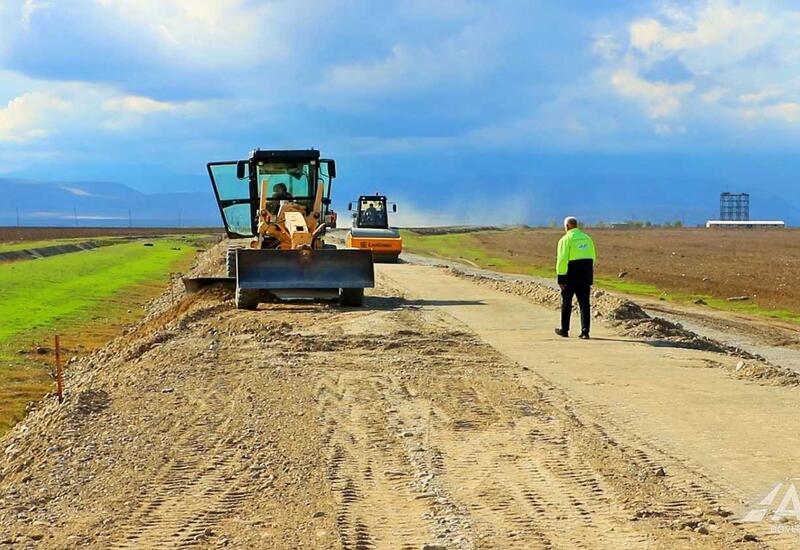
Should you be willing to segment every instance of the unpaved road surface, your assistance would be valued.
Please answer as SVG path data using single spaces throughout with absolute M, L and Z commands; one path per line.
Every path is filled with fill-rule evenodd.
M 549 309 L 434 268 L 401 264 L 377 266 L 378 284 L 361 310 L 314 304 L 273 304 L 254 312 L 235 311 L 230 295 L 217 288 L 171 301 L 169 293 L 151 305 L 147 319 L 68 371 L 66 403 L 44 402 L 0 442 L 0 544 L 13 548 L 521 548 L 796 548 L 800 534 L 773 533 L 769 525 L 734 522 L 745 499 L 798 472 L 797 388 L 766 386 L 733 378 L 717 364 L 736 360 L 720 354 L 653 346 L 619 337 L 609 327 L 597 326 L 595 342 L 551 338 L 555 315 Z M 221 254 L 209 264 L 219 270 Z

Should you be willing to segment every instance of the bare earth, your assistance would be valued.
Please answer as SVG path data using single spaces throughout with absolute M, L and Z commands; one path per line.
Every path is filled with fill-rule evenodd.
M 171 303 L 168 293 L 152 304 L 148 318 L 70 370 L 66 403 L 45 402 L 0 442 L 0 542 L 11 548 L 461 548 L 796 548 L 800 532 L 775 534 L 771 524 L 740 524 L 736 518 L 782 479 L 799 475 L 800 449 L 796 428 L 799 388 L 736 379 L 724 367 L 738 360 L 723 354 L 656 346 L 619 336 L 611 326 L 598 321 L 595 341 L 561 340 L 552 335 L 555 312 L 527 299 L 481 285 L 438 268 L 403 264 L 377 266 L 378 283 L 363 309 L 344 310 L 320 304 L 270 304 L 255 312 L 235 311 L 230 295 L 214 289 Z M 209 274 L 221 268 L 221 247 L 214 249 L 199 269 Z
M 797 282 L 800 277 L 800 231 L 794 229 L 778 230 L 714 230 L 689 228 L 677 229 L 588 229 L 598 248 L 599 261 L 597 268 L 600 275 L 615 278 L 622 272 L 628 272 L 627 280 L 653 285 L 670 293 L 675 292 L 708 295 L 720 298 L 747 296 L 761 307 L 800 312 L 800 293 Z M 528 229 L 524 230 L 480 232 L 469 235 L 482 246 L 520 262 L 541 266 L 552 266 L 557 240 L 563 232 L 549 229 Z

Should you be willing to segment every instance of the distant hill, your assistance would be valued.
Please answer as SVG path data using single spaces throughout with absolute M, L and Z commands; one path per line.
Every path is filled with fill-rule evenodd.
M 18 209 L 21 225 L 50 226 L 54 225 L 109 226 L 131 224 L 135 226 L 220 226 L 219 211 L 210 188 L 206 191 L 158 193 L 142 193 L 120 183 L 89 181 L 73 181 L 53 182 L 22 179 L 0 178 L 0 225 L 16 225 Z

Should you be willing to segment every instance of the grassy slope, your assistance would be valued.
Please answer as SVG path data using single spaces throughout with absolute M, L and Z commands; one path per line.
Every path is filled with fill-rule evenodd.
M 447 259 L 466 261 L 479 267 L 502 272 L 522 274 L 554 278 L 554 266 L 534 265 L 517 261 L 502 252 L 488 250 L 469 233 L 434 235 L 421 235 L 404 229 L 402 233 L 404 249 L 409 252 Z M 710 295 L 678 293 L 669 292 L 667 300 L 684 303 L 703 300 L 711 307 L 726 311 L 770 317 L 800 323 L 800 313 L 791 311 L 762 308 L 751 302 L 731 302 Z M 650 284 L 604 276 L 595 276 L 595 286 L 620 293 L 664 299 L 664 290 Z
M 127 243 L 93 250 L 28 261 L 0 264 L 0 403 L 0 433 L 21 417 L 24 405 L 51 389 L 45 368 L 20 354 L 16 350 L 31 350 L 32 342 L 49 342 L 56 332 L 75 335 L 72 339 L 92 337 L 80 333 L 96 324 L 96 331 L 101 333 L 127 315 L 132 306 L 140 303 L 145 294 L 152 296 L 162 288 L 169 272 L 185 269 L 194 257 L 194 247 L 185 241 L 169 240 L 154 240 L 154 246 L 146 247 L 140 242 Z
M 42 240 L 38 241 L 21 241 L 4 243 L 0 243 L 0 252 L 4 252 L 46 247 L 67 244 L 84 242 L 88 240 L 102 240 L 100 239 L 70 238 L 66 239 Z

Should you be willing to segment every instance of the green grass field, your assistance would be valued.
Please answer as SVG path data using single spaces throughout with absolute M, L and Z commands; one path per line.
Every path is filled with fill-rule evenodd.
M 554 265 L 536 265 L 519 261 L 501 252 L 486 249 L 475 237 L 476 233 L 457 233 L 434 235 L 424 235 L 402 229 L 403 247 L 409 252 L 439 258 L 463 262 L 481 268 L 506 273 L 528 275 L 554 279 Z M 653 298 L 687 304 L 702 300 L 711 308 L 745 314 L 773 318 L 800 324 L 800 313 L 782 309 L 769 309 L 763 308 L 752 302 L 730 302 L 721 298 L 707 295 L 670 292 L 665 295 L 664 290 L 653 285 L 636 281 L 611 277 L 595 276 L 595 287 L 624 294 Z
M 38 343 L 49 347 L 54 333 L 67 334 L 64 345 L 75 350 L 75 340 L 86 338 L 87 349 L 91 343 L 99 344 L 97 333 L 108 334 L 108 326 L 118 326 L 121 322 L 133 320 L 141 311 L 141 304 L 158 293 L 165 285 L 170 272 L 186 270 L 195 254 L 194 241 L 179 239 L 152 239 L 153 246 L 144 246 L 141 241 L 118 244 L 88 251 L 65 254 L 41 259 L 0 264 L 0 396 L 0 434 L 22 417 L 25 404 L 50 390 L 51 384 L 46 364 L 51 360 L 49 356 L 37 356 L 33 351 Z

